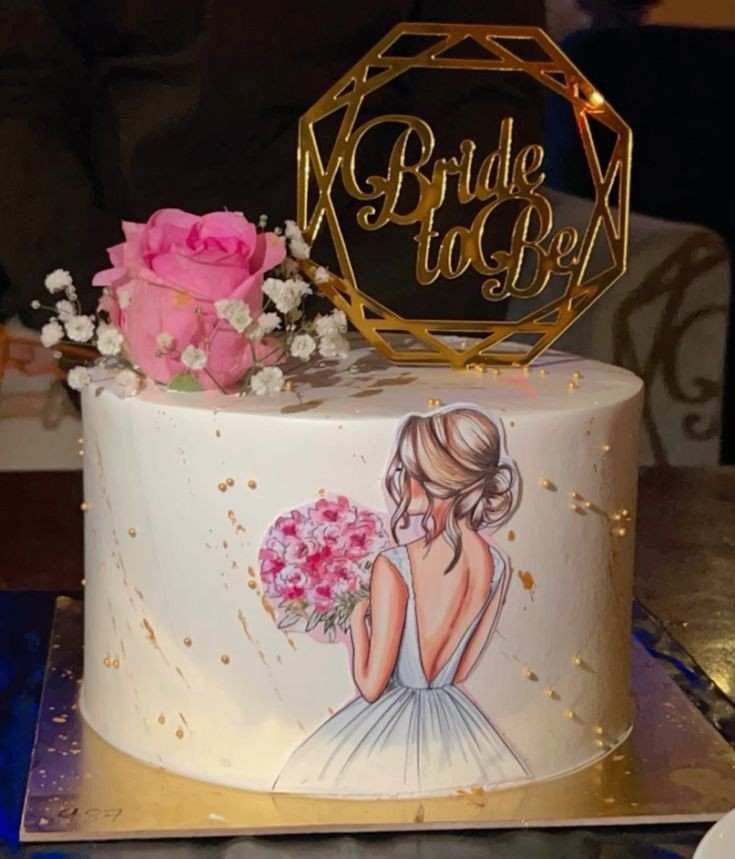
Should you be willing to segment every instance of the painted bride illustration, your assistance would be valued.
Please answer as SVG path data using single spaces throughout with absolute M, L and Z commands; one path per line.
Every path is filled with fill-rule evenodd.
M 274 784 L 275 790 L 333 794 L 370 794 L 376 779 L 394 795 L 441 793 L 463 786 L 518 782 L 530 776 L 526 766 L 462 687 L 493 640 L 511 581 L 510 563 L 490 541 L 490 535 L 510 519 L 519 499 L 520 477 L 506 450 L 502 425 L 472 406 L 460 406 L 408 417 L 399 429 L 395 450 L 383 481 L 392 509 L 389 529 L 396 545 L 391 545 L 378 517 L 343 498 L 324 502 L 316 513 L 294 511 L 274 525 L 286 543 L 271 542 L 261 553 L 261 571 L 266 586 L 277 587 L 286 607 L 283 625 L 297 624 L 298 606 L 313 606 L 305 628 L 332 630 L 341 623 L 350 635 L 352 672 L 358 696 L 321 725 L 290 756 Z

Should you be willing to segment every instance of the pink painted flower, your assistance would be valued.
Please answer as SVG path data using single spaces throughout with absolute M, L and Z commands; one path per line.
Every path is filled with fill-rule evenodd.
M 106 288 L 99 307 L 109 314 L 111 323 L 123 330 L 127 355 L 150 377 L 164 384 L 188 369 L 181 360 L 181 354 L 188 345 L 203 349 L 207 355 L 206 368 L 192 371 L 204 388 L 232 386 L 241 379 L 252 363 L 251 343 L 245 336 L 218 318 L 214 303 L 222 299 L 239 299 L 247 305 L 254 319 L 261 313 L 263 275 L 282 261 L 285 255 L 284 241 L 273 233 L 257 233 L 255 226 L 240 213 L 218 212 L 198 216 L 176 209 L 162 209 L 153 214 L 145 224 L 123 222 L 125 241 L 108 250 L 112 267 L 95 275 L 92 283 Z M 261 358 L 274 351 L 273 342 L 265 339 L 255 344 Z M 171 344 L 167 349 L 160 348 L 162 333 Z
M 306 592 L 306 587 L 308 583 L 308 579 L 302 570 L 295 566 L 286 566 L 275 576 L 274 583 L 274 589 L 277 596 L 285 600 L 299 600 L 303 598 Z
M 340 525 L 346 522 L 353 522 L 356 518 L 356 511 L 347 498 L 343 496 L 339 496 L 335 499 L 320 498 L 310 510 L 310 518 L 315 522 L 321 524 L 336 524 Z
M 271 548 L 263 548 L 259 551 L 260 571 L 263 582 L 268 584 L 272 583 L 275 577 L 285 566 L 285 562 L 281 554 L 275 551 Z
M 273 526 L 273 532 L 281 541 L 285 541 L 296 538 L 300 538 L 305 524 L 306 518 L 300 511 L 295 510 L 287 515 L 279 517 L 275 522 Z

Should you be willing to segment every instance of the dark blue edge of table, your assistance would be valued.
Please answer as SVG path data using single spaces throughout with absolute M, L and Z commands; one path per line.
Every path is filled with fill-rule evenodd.
M 343 836 L 206 839 L 193 842 L 183 840 L 70 844 L 58 845 L 19 845 L 18 836 L 25 788 L 42 685 L 57 592 L 0 591 L 0 847 L 1 855 L 31 857 L 74 856 L 126 856 L 150 851 L 153 842 L 168 855 L 218 855 L 235 842 L 241 843 L 238 855 L 262 859 L 288 856 L 290 852 L 301 857 L 335 857 L 385 855 L 400 840 L 401 856 L 444 857 L 450 849 L 453 856 L 485 857 L 492 842 L 493 857 L 545 859 L 596 859 L 600 857 L 691 857 L 707 826 L 606 827 L 597 829 L 488 831 L 467 833 L 425 833 Z M 735 746 L 735 707 L 710 681 L 688 653 L 671 638 L 656 619 L 637 603 L 634 609 L 635 636 L 657 658 L 705 716 Z M 67 594 L 79 599 L 79 592 Z

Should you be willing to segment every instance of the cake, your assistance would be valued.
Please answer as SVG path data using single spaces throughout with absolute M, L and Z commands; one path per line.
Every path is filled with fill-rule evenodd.
M 441 796 L 472 787 L 492 789 L 556 777 L 591 764 L 618 746 L 630 733 L 629 647 L 641 381 L 623 369 L 551 351 L 529 368 L 397 367 L 360 342 L 340 363 L 310 362 L 295 373 L 292 390 L 244 399 L 215 392 L 181 393 L 147 383 L 136 397 L 122 397 L 110 382 L 88 385 L 83 392 L 86 571 L 84 679 L 79 706 L 88 724 L 107 742 L 146 763 L 205 781 L 247 789 L 343 797 Z M 373 635 L 382 653 L 365 655 Z

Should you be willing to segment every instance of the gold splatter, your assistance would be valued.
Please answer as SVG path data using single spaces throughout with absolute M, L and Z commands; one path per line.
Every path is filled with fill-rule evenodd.
M 538 680 L 538 675 L 527 666 L 524 666 L 523 671 L 523 676 L 530 681 L 534 681 Z
M 158 717 L 157 721 L 160 725 L 164 725 L 166 721 L 166 717 L 162 712 Z
M 428 401 L 428 406 L 431 407 L 439 407 L 442 405 L 442 401 L 440 399 L 436 398 L 430 398 Z
M 218 487 L 219 491 L 223 492 L 223 493 L 227 491 L 228 487 L 228 486 L 226 482 L 219 482 Z
M 602 726 L 598 725 L 594 727 L 594 733 L 599 736 L 605 735 L 604 734 L 604 729 Z
M 545 377 L 547 374 L 547 370 L 544 368 L 540 368 L 539 371 L 539 375 L 543 377 Z
M 190 727 L 183 713 L 179 712 L 179 717 L 181 721 L 186 728 Z
M 557 486 L 550 480 L 543 477 L 540 481 L 540 486 L 545 489 L 552 491 L 557 491 Z
M 296 651 L 297 647 L 295 643 L 291 637 L 287 635 L 286 634 L 287 641 L 292 650 Z
M 151 643 L 156 644 L 156 635 L 154 629 L 146 618 L 143 618 L 142 622 L 142 626 L 145 628 L 147 636 Z
M 240 609 L 237 616 L 245 634 L 249 641 L 254 643 L 254 639 L 250 632 L 244 612 Z
M 176 731 L 176 736 L 178 739 L 182 739 L 184 737 L 184 733 L 183 729 L 179 727 Z
M 80 510 L 83 512 L 88 512 L 91 506 L 89 502 L 83 501 L 80 505 Z
M 128 529 L 128 534 L 131 538 L 135 538 L 137 536 L 137 532 L 135 528 L 132 527 Z
M 288 405 L 281 407 L 280 413 L 288 415 L 289 414 L 295 414 L 310 411 L 317 408 L 323 404 L 324 400 L 318 399 L 315 399 Z
M 135 587 L 134 589 L 136 594 L 142 602 L 143 601 L 144 601 L 143 593 L 142 592 L 139 588 Z
M 605 748 L 607 747 L 607 743 L 603 740 L 602 739 L 598 739 L 595 741 L 595 745 L 599 748 Z
M 512 419 L 509 423 L 510 427 L 515 427 L 515 421 L 512 421 Z
M 261 602 L 264 609 L 270 616 L 274 624 L 278 623 L 274 607 L 272 605 L 268 599 L 265 594 L 261 597 Z
M 219 438 L 221 437 L 221 431 L 218 429 L 217 428 L 215 435 L 216 433 L 216 437 Z
M 535 580 L 532 574 L 528 571 L 518 570 L 518 576 L 521 581 L 524 590 L 532 590 L 535 585 Z
M 570 511 L 575 513 L 582 514 L 584 513 L 584 508 L 577 504 L 573 503 L 569 505 L 569 507 Z
M 378 395 L 382 393 L 382 389 L 369 389 L 367 390 L 363 390 L 350 395 L 352 399 L 353 398 L 365 398 Z
M 423 823 L 425 819 L 425 812 L 423 804 L 420 804 L 414 816 L 414 823 Z
M 569 709 L 565 711 L 565 717 L 570 720 L 574 720 L 576 717 L 576 715 L 574 711 L 570 709 Z
M 251 590 L 255 590 L 257 587 L 257 583 L 256 581 L 252 579 L 248 581 L 248 586 Z
M 621 538 L 626 536 L 627 534 L 627 530 L 623 527 L 614 528 L 612 533 L 616 536 Z
M 192 639 L 188 636 L 183 639 L 183 644 L 187 647 L 191 647 L 192 645 Z
M 248 568 L 247 573 L 250 578 L 255 578 L 255 571 L 253 567 L 252 566 L 248 566 Z
M 508 541 L 512 542 L 516 539 L 516 535 L 514 530 L 510 530 L 508 533 L 507 537 Z
M 623 519 L 629 519 L 631 516 L 630 512 L 627 508 L 623 508 L 619 511 Z
M 233 487 L 235 484 L 234 478 L 228 477 L 225 481 L 228 487 Z
M 617 800 L 613 797 L 605 797 L 603 801 L 607 804 L 614 804 Z
M 252 479 L 249 479 L 247 483 L 248 488 L 252 490 L 254 490 L 257 488 L 257 484 L 256 480 Z
M 109 656 L 105 656 L 107 657 L 104 657 L 103 662 L 104 667 L 109 668 L 110 668 L 112 664 L 112 660 Z
M 229 665 L 231 660 L 229 656 L 230 655 L 224 654 L 223 653 L 220 657 L 220 661 L 225 665 Z
M 115 669 L 119 669 L 120 665 L 120 662 L 118 658 L 114 658 L 112 661 L 112 668 Z
M 558 694 L 552 687 L 548 687 L 544 689 L 544 695 L 548 698 L 554 700 L 558 699 Z
M 584 663 L 580 655 L 575 655 L 573 658 L 573 664 L 578 667 L 580 667 L 584 665 Z

